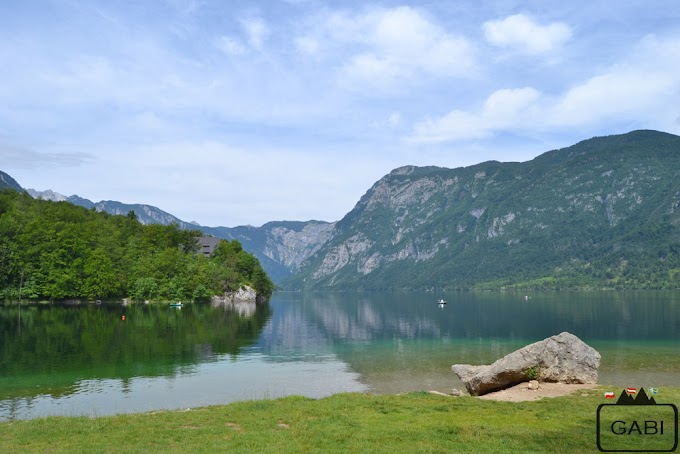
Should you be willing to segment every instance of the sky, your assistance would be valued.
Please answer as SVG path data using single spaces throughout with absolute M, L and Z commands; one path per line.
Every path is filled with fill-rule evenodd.
M 24 187 L 101 200 L 154 205 L 184 220 L 211 226 L 259 225 L 272 220 L 340 220 L 378 179 L 402 165 L 432 165 L 454 168 L 489 161 L 527 161 L 544 152 L 594 137 L 650 128 L 680 135 L 680 4 L 677 0 L 541 1 L 485 0 L 394 2 L 287 0 L 160 0 L 140 2 L 129 0 L 4 0 L 0 5 L 0 168 Z

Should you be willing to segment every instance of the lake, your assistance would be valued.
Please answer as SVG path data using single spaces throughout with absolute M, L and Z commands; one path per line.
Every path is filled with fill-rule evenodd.
M 419 390 L 447 391 L 464 386 L 450 370 L 453 363 L 487 364 L 520 347 L 566 330 L 575 334 L 602 353 L 599 382 L 616 386 L 680 386 L 680 292 L 560 292 L 523 294 L 506 292 L 412 293 L 275 293 L 268 304 L 225 307 L 186 304 L 180 309 L 165 304 L 129 305 L 118 303 L 63 305 L 0 306 L 0 421 L 56 415 L 102 415 L 170 409 L 176 409 L 298 394 L 316 398 L 345 391 L 391 393 Z M 442 309 L 435 303 L 441 296 L 449 303 Z

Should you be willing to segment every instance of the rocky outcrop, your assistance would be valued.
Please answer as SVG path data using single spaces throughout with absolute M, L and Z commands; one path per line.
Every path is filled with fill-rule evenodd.
M 563 333 L 529 345 L 509 354 L 490 365 L 479 366 L 462 364 L 453 365 L 452 369 L 463 382 L 471 395 L 480 395 L 507 388 L 534 378 L 544 382 L 577 383 L 596 383 L 601 356 L 598 352 L 571 333 Z
M 266 241 L 262 254 L 281 264 L 291 271 L 297 271 L 301 263 L 316 252 L 331 236 L 335 223 L 311 221 L 301 223 L 283 222 L 279 223 L 273 222 L 260 227 L 265 231 Z
M 234 292 L 226 292 L 221 296 L 214 296 L 212 299 L 212 305 L 225 305 L 239 303 L 256 303 L 258 300 L 258 296 L 255 290 L 248 286 L 242 286 L 238 291 Z

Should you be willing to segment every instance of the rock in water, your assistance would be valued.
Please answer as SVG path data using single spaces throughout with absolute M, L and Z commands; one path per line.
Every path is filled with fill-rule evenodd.
M 509 354 L 490 365 L 479 366 L 460 364 L 453 365 L 452 369 L 463 382 L 471 395 L 481 395 L 506 388 L 530 380 L 529 371 L 538 372 L 538 380 L 546 382 L 573 383 L 596 383 L 601 356 L 596 350 L 586 344 L 576 336 L 567 332 L 563 333 L 529 345 Z
M 256 303 L 258 300 L 258 295 L 254 289 L 246 285 L 244 285 L 235 292 L 227 292 L 220 296 L 214 296 L 212 299 L 213 306 L 240 303 Z

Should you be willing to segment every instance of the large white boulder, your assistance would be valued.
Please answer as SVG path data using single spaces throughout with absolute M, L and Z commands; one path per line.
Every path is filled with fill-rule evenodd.
M 586 344 L 576 336 L 566 331 L 560 334 L 529 345 L 509 354 L 490 365 L 475 365 L 457 364 L 452 366 L 453 372 L 457 374 L 464 384 L 471 395 L 481 395 L 506 388 L 536 378 L 540 381 L 547 382 L 574 383 L 596 383 L 601 356 L 596 350 Z

